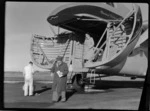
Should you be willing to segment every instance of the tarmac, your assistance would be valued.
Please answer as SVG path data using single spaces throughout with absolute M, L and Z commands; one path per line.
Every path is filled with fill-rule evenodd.
M 130 80 L 130 78 L 127 78 L 114 76 L 112 77 L 103 78 L 100 80 L 96 80 L 95 85 L 87 85 L 89 86 L 84 89 L 84 91 L 80 91 L 78 92 L 73 89 L 67 88 L 67 100 L 66 102 L 62 102 L 52 103 L 52 91 L 51 89 L 52 81 L 34 81 L 36 95 L 24 97 L 23 94 L 22 85 L 23 87 L 23 81 L 5 81 L 4 84 L 4 108 L 7 109 L 23 109 L 27 108 L 40 109 L 109 109 L 130 110 L 137 110 L 139 107 L 140 100 L 142 92 L 143 87 L 144 79 Z

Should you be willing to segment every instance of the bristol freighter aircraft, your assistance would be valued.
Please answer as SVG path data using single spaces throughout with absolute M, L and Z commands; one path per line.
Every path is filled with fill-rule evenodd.
M 123 76 L 140 77 L 144 77 L 146 74 L 148 66 L 148 21 L 142 21 L 142 15 L 140 7 L 136 4 L 132 4 L 131 10 L 120 3 L 72 3 L 71 4 L 67 4 L 57 8 L 48 16 L 47 20 L 51 27 L 56 26 L 58 27 L 58 34 L 56 34 L 52 37 L 47 37 L 39 35 L 33 35 L 31 45 L 31 56 L 34 64 L 41 68 L 46 69 L 50 69 L 54 63 L 57 56 L 63 56 L 63 61 L 66 62 L 69 68 L 69 72 L 68 77 L 70 81 L 76 87 L 74 88 L 79 88 L 83 86 L 88 74 L 90 75 L 90 82 L 95 83 L 96 74 L 114 75 Z M 90 55 L 91 56 L 88 60 L 84 61 L 85 51 L 86 47 L 84 43 L 86 33 L 90 34 L 94 42 L 93 51 Z M 62 28 L 68 30 L 68 32 L 59 33 L 59 28 Z

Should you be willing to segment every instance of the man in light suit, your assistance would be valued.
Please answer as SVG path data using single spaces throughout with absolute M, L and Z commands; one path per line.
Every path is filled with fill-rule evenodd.
M 28 65 L 24 67 L 23 73 L 24 79 L 24 84 L 23 88 L 24 92 L 24 96 L 29 96 L 27 95 L 32 96 L 33 94 L 33 77 L 34 71 L 33 66 L 33 62 L 30 61 Z

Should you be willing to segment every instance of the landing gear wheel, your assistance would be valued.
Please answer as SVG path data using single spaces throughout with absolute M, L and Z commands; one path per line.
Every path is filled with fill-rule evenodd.
M 83 80 L 81 75 L 78 74 L 74 76 L 73 81 L 73 86 L 76 91 L 84 91 L 84 88 L 85 84 Z

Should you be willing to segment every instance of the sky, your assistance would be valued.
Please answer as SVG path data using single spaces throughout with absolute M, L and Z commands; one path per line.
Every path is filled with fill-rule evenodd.
M 22 71 L 25 65 L 27 65 L 30 60 L 31 60 L 30 51 L 31 38 L 33 34 L 36 34 L 45 36 L 49 37 L 54 35 L 50 29 L 49 23 L 47 22 L 47 18 L 52 11 L 58 7 L 64 4 L 67 4 L 67 2 L 6 2 L 5 7 L 6 7 L 5 16 L 5 39 L 4 66 L 4 71 Z M 137 5 L 140 5 L 142 11 L 143 21 L 146 20 L 148 20 L 148 4 L 145 4 L 141 3 Z M 125 5 L 129 8 L 130 8 L 131 4 L 126 3 Z M 39 68 L 35 66 L 33 66 L 38 70 L 43 70 Z M 53 28 L 56 30 L 56 27 Z

